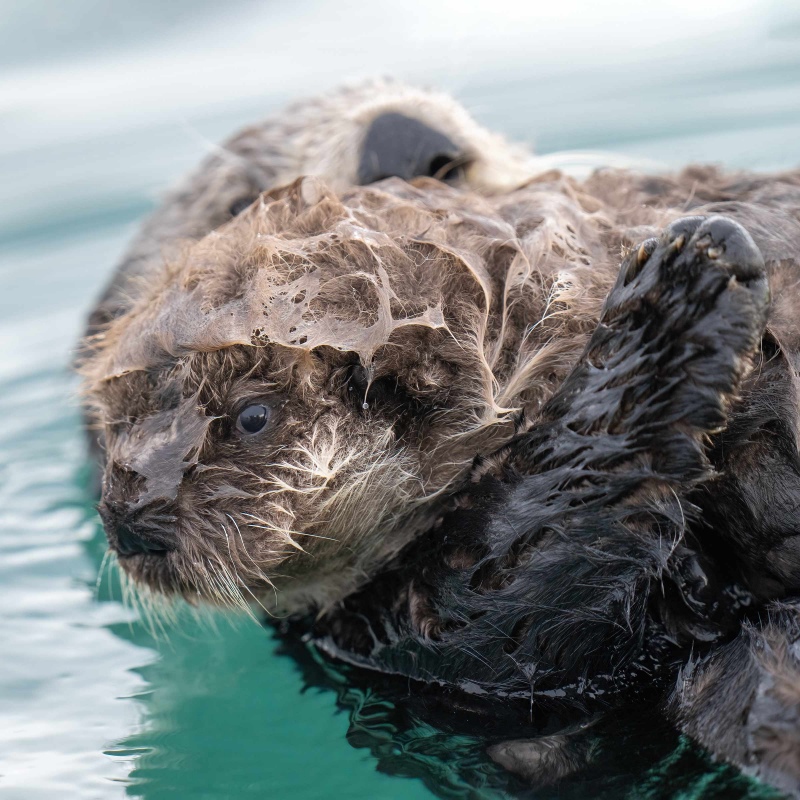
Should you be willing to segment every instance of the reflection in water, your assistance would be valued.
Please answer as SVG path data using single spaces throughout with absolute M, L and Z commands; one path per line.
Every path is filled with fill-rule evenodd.
M 743 777 L 729 767 L 714 764 L 692 744 L 646 715 L 616 716 L 591 728 L 587 738 L 593 761 L 587 769 L 553 787 L 530 788 L 498 766 L 486 754 L 487 745 L 503 739 L 484 722 L 455 714 L 444 704 L 422 699 L 405 685 L 383 680 L 328 661 L 296 634 L 212 614 L 199 617 L 187 608 L 177 627 L 164 631 L 158 626 L 115 624 L 109 628 L 124 640 L 154 648 L 159 659 L 136 670 L 151 689 L 135 696 L 143 711 L 141 729 L 108 748 L 107 755 L 130 763 L 129 796 L 157 800 L 182 796 L 225 796 L 234 780 L 238 797 L 283 797 L 300 790 L 306 796 L 343 797 L 435 797 L 480 800 L 527 798 L 531 800 L 609 800 L 622 797 L 740 800 L 777 798 L 778 794 Z M 365 783 L 342 762 L 359 759 L 356 751 L 367 751 L 376 771 Z M 108 599 L 119 590 L 116 569 L 110 569 L 101 579 L 100 598 Z M 100 533 L 90 545 L 96 562 L 104 547 Z M 301 772 L 287 782 L 287 765 Z M 525 737 L 527 728 L 517 726 L 514 736 Z M 353 749 L 343 759 L 345 742 Z M 391 776 L 412 779 L 398 784 Z
M 176 625 L 162 631 L 158 624 L 113 624 L 109 629 L 123 640 L 151 648 L 159 656 L 153 662 L 136 670 L 150 689 L 135 698 L 142 711 L 142 724 L 135 733 L 111 744 L 106 751 L 113 758 L 127 761 L 130 767 L 128 795 L 153 799 L 195 796 L 225 797 L 233 790 L 236 797 L 284 797 L 413 798 L 430 796 L 421 785 L 399 781 L 363 768 L 365 758 L 347 745 L 345 717 L 336 714 L 336 694 L 304 685 L 291 659 L 275 657 L 275 644 L 268 632 L 251 620 L 212 614 L 195 615 L 187 608 Z M 101 602 L 121 596 L 116 567 L 106 570 L 98 588 Z M 100 530 L 90 548 L 99 569 L 104 545 Z

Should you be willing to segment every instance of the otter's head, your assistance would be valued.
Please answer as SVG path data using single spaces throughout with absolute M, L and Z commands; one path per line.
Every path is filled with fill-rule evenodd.
M 88 397 L 101 429 L 105 464 L 100 510 L 111 545 L 128 574 L 157 591 L 230 603 L 256 599 L 290 611 L 336 600 L 373 572 L 430 521 L 437 501 L 492 436 L 509 436 L 508 412 L 495 402 L 496 382 L 488 360 L 493 280 L 487 264 L 511 262 L 513 230 L 469 196 L 432 181 L 422 190 L 396 180 L 375 189 L 354 189 L 338 198 L 313 178 L 266 195 L 228 224 L 194 245 L 156 280 L 141 288 L 135 305 L 90 341 L 84 370 Z
M 119 270 L 91 315 L 88 328 L 92 333 L 129 308 L 136 278 L 159 272 L 164 255 L 174 258 L 180 242 L 199 239 L 247 209 L 263 192 L 293 182 L 301 175 L 317 175 L 335 191 L 370 184 L 390 176 L 403 178 L 428 177 L 490 193 L 504 191 L 517 186 L 543 169 L 524 147 L 509 144 L 502 137 L 479 126 L 461 105 L 444 93 L 417 89 L 392 80 L 373 80 L 296 103 L 274 117 L 241 130 L 217 147 L 167 198 L 143 226 L 127 251 Z

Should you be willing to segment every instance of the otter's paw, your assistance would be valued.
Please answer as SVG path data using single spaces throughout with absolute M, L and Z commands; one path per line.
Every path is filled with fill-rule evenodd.
M 643 324 L 643 343 L 664 341 L 664 337 L 680 335 L 685 342 L 694 340 L 702 344 L 715 334 L 726 338 L 714 348 L 747 351 L 755 349 L 764 327 L 769 299 L 769 292 L 763 256 L 747 231 L 734 220 L 721 216 L 683 218 L 671 224 L 660 237 L 647 240 L 631 252 L 622 264 L 618 279 L 604 306 L 601 325 L 629 331 Z M 737 316 L 731 317 L 729 311 L 736 312 Z
M 551 404 L 550 414 L 562 420 L 572 431 L 583 434 L 607 433 L 623 438 L 625 446 L 663 450 L 662 455 L 677 455 L 670 446 L 669 428 L 683 441 L 696 440 L 725 426 L 729 405 L 759 346 L 770 297 L 762 255 L 745 229 L 727 217 L 688 217 L 671 224 L 659 238 L 647 240 L 623 261 L 618 279 L 607 300 L 600 321 L 579 363 Z M 666 469 L 670 472 L 691 469 L 694 458 Z

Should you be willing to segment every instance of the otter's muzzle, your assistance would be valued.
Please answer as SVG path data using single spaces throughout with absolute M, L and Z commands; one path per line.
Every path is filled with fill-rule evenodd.
M 447 136 L 415 119 L 395 112 L 389 112 L 376 117 L 365 136 L 357 176 L 358 184 L 365 185 L 390 177 L 397 177 L 407 180 L 425 176 L 449 180 L 459 177 L 460 168 L 466 160 L 455 144 Z

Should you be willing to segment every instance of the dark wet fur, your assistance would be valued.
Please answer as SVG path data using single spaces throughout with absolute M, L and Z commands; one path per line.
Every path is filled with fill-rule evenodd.
M 315 625 L 321 649 L 356 664 L 461 691 L 483 701 L 488 696 L 529 704 L 534 719 L 555 710 L 591 712 L 652 701 L 655 690 L 668 717 L 717 755 L 782 788 L 797 793 L 800 779 L 800 626 L 794 605 L 769 606 L 768 601 L 797 590 L 794 553 L 798 491 L 790 382 L 783 355 L 769 337 L 760 349 L 769 300 L 762 256 L 742 228 L 723 218 L 691 218 L 674 223 L 657 242 L 648 242 L 625 259 L 598 326 L 581 359 L 533 424 L 494 456 L 476 463 L 471 480 L 436 529 L 409 547 L 386 572 Z M 527 780 L 542 784 L 585 766 L 589 747 L 578 738 L 552 736 L 495 745 L 491 757 Z M 749 469 L 725 470 L 749 460 Z
M 219 601 L 271 596 L 271 567 L 283 598 L 303 579 L 299 608 L 317 602 L 316 641 L 326 652 L 369 669 L 400 675 L 414 693 L 483 721 L 493 720 L 515 738 L 492 743 L 491 757 L 532 784 L 552 784 L 598 757 L 593 732 L 577 721 L 622 708 L 656 709 L 715 755 L 790 792 L 798 793 L 798 596 L 800 589 L 798 414 L 800 175 L 730 175 L 699 167 L 665 178 L 602 170 L 583 184 L 549 173 L 516 190 L 469 177 L 453 191 L 432 181 L 347 190 L 356 176 L 334 169 L 336 197 L 305 182 L 277 189 L 297 177 L 276 154 L 292 137 L 280 126 L 253 130 L 230 143 L 228 156 L 209 163 L 148 222 L 93 316 L 82 357 L 90 360 L 92 416 L 105 446 L 104 522 L 129 574 L 156 590 Z M 273 268 L 277 286 L 308 278 L 309 268 L 368 271 L 389 267 L 392 290 L 419 313 L 442 300 L 453 336 L 444 336 L 430 318 L 356 352 L 352 338 L 308 341 L 249 324 L 259 316 L 248 313 L 228 340 L 206 318 L 254 294 L 247 281 Z M 357 482 L 361 493 L 339 516 L 338 542 L 313 537 L 301 552 L 292 538 L 330 525 L 292 463 L 285 475 L 264 475 L 264 451 L 289 452 L 300 442 L 312 456 L 321 408 L 354 455 L 353 464 L 379 463 L 388 453 L 377 432 L 396 437 L 395 470 Z M 281 399 L 274 427 L 257 447 L 238 441 L 232 426 L 241 404 L 267 396 Z M 401 512 L 420 493 L 449 495 L 462 473 L 431 480 L 478 453 L 470 478 L 432 529 L 397 551 L 441 514 L 434 502 L 410 524 Z M 743 231 L 724 219 L 683 221 L 640 251 L 639 243 L 678 218 L 690 213 L 731 216 L 747 228 L 762 253 L 774 296 L 764 336 L 764 272 Z M 275 476 L 296 492 L 284 516 L 302 521 L 299 531 L 251 503 Z M 351 311 L 363 288 L 357 281 L 330 301 L 332 312 Z M 467 420 L 493 423 L 485 439 L 453 439 Z M 237 219 L 194 247 L 181 267 L 180 239 L 197 240 L 237 213 Z M 498 149 L 497 141 L 472 136 L 475 164 Z M 344 472 L 330 489 L 344 501 L 359 471 Z M 503 409 L 518 409 L 517 434 L 506 446 L 512 420 L 486 404 L 497 397 Z M 619 257 L 630 251 L 588 346 Z M 379 258 L 362 245 L 364 231 L 384 237 Z M 451 268 L 452 276 L 420 298 L 420 287 Z M 342 222 L 342 240 L 321 256 L 316 240 L 334 241 Z M 412 469 L 399 455 L 426 455 L 430 461 Z M 483 309 L 487 339 L 473 342 L 480 316 Z M 267 525 L 240 526 L 233 517 L 248 508 L 246 518 Z M 309 122 L 327 151 L 326 127 Z M 274 252 L 253 247 L 266 235 Z

